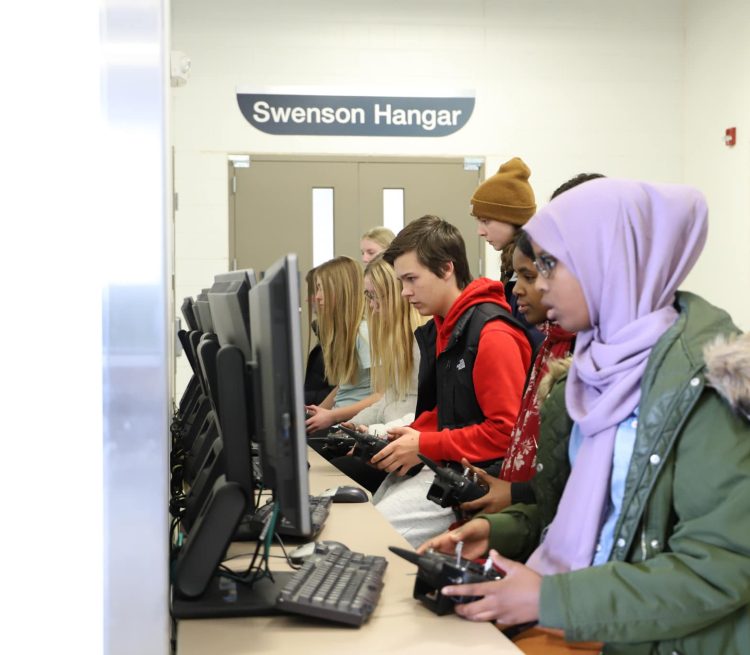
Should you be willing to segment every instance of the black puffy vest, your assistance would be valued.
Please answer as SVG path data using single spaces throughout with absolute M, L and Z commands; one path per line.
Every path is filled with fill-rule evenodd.
M 447 346 L 439 356 L 435 357 L 437 330 L 433 319 L 416 330 L 415 334 L 421 355 L 418 377 L 418 392 L 416 416 L 437 406 L 438 414 L 438 430 L 459 428 L 484 422 L 485 418 L 477 401 L 473 383 L 473 369 L 478 349 L 480 333 L 485 324 L 492 320 L 502 320 L 522 331 L 534 348 L 528 331 L 522 323 L 502 307 L 494 303 L 481 303 L 468 308 L 455 325 Z

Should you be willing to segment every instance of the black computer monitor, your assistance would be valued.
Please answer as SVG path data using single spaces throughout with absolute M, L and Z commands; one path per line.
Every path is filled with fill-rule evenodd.
M 192 297 L 185 297 L 181 306 L 181 312 L 186 324 L 188 331 L 201 330 L 196 317 L 194 309 L 194 301 Z
M 254 359 L 251 349 L 249 332 L 250 328 L 248 302 L 248 292 L 254 285 L 246 275 L 245 271 L 216 275 L 214 284 L 207 294 L 213 330 L 217 337 L 221 346 L 234 345 L 241 349 L 248 362 Z
M 214 330 L 219 347 L 215 360 L 218 397 L 213 398 L 227 455 L 227 479 L 239 482 L 248 495 L 253 509 L 252 494 L 254 484 L 251 471 L 251 441 L 255 440 L 256 422 L 254 416 L 255 403 L 250 365 L 254 358 L 250 343 L 249 330 L 248 294 L 252 284 L 243 270 L 241 277 L 229 273 L 234 279 L 220 280 L 218 275 L 208 295 Z
M 250 330 L 253 359 L 253 389 L 255 401 L 256 432 L 259 443 L 264 485 L 272 489 L 281 513 L 302 536 L 312 531 L 310 512 L 304 405 L 302 349 L 301 341 L 299 275 L 296 255 L 288 254 L 273 264 L 266 272 L 262 280 L 249 291 Z
M 202 333 L 213 333 L 213 324 L 209 306 L 208 295 L 207 296 L 209 289 L 203 289 L 196 297 L 194 301 L 194 307 Z

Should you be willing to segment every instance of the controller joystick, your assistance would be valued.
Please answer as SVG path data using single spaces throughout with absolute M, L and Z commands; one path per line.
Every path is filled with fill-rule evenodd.
M 458 506 L 465 502 L 475 500 L 483 496 L 488 492 L 488 488 L 483 481 L 475 476 L 467 469 L 463 473 L 459 473 L 449 466 L 440 466 L 433 461 L 419 453 L 420 460 L 436 473 L 435 478 L 427 494 L 427 498 L 444 508 Z
M 454 604 L 468 603 L 479 599 L 479 596 L 443 596 L 441 590 L 443 586 L 491 581 L 502 578 L 504 576 L 492 567 L 484 567 L 477 563 L 460 557 L 447 555 L 431 550 L 422 555 L 402 548 L 390 546 L 389 550 L 410 562 L 418 566 L 413 596 L 424 603 L 430 610 L 439 615 L 443 615 L 452 612 Z
M 389 443 L 387 440 L 374 435 L 362 433 L 342 425 L 339 426 L 341 432 L 353 439 L 355 443 L 353 454 L 367 462 Z

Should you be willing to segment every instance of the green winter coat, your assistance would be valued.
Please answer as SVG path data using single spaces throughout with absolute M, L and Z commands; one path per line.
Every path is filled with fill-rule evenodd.
M 750 395 L 750 370 L 732 370 L 732 361 L 750 363 L 750 340 L 737 338 L 735 347 L 744 349 L 744 356 L 728 357 L 729 366 L 713 377 L 704 357 L 704 347 L 716 337 L 738 332 L 727 314 L 691 293 L 678 293 L 679 319 L 654 346 L 644 375 L 636 440 L 626 483 L 621 515 L 615 528 L 613 552 L 607 564 L 543 578 L 540 603 L 540 625 L 564 629 L 568 641 L 605 641 L 604 653 L 635 655 L 726 655 L 750 653 L 750 424 L 736 413 L 737 405 L 747 408 Z M 515 505 L 496 515 L 484 516 L 491 523 L 490 546 L 511 557 L 524 560 L 538 544 L 542 529 L 551 521 L 568 474 L 567 442 L 572 424 L 564 409 L 564 383 L 558 383 L 543 406 L 536 481 L 537 506 Z M 733 384 L 729 393 L 722 384 Z

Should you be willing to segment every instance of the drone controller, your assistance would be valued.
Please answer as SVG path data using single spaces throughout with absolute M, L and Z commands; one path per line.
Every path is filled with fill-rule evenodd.
M 378 452 L 388 445 L 388 441 L 374 435 L 361 433 L 340 424 L 339 428 L 343 433 L 355 441 L 353 455 L 358 457 L 367 462 Z
M 322 437 L 309 437 L 308 441 L 324 442 L 320 451 L 325 457 L 331 458 L 345 455 L 350 449 L 356 445 L 356 441 L 338 430 L 332 430 Z
M 455 556 L 446 555 L 430 550 L 423 555 L 401 548 L 389 546 L 389 550 L 419 567 L 412 597 L 424 603 L 430 610 L 439 615 L 444 615 L 453 611 L 453 605 L 477 601 L 481 596 L 443 596 L 441 591 L 444 586 L 491 581 L 503 578 L 502 574 L 489 565 L 484 567 L 472 561 L 461 558 L 460 554 Z
M 432 501 L 444 508 L 458 506 L 465 502 L 475 500 L 485 495 L 489 490 L 485 483 L 467 468 L 461 473 L 448 466 L 441 466 L 419 453 L 420 460 L 436 473 L 435 478 L 427 494 L 427 499 Z

